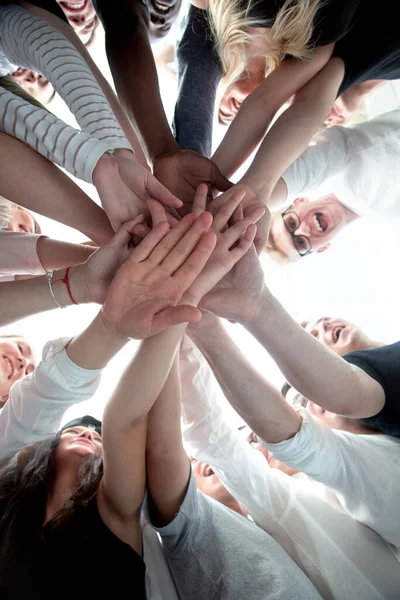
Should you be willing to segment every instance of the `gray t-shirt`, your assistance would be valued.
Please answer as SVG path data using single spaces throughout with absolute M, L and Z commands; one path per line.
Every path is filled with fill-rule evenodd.
M 194 478 L 192 474 L 185 498 L 177 515 L 169 525 L 161 528 L 155 528 L 161 536 L 167 560 L 181 600 L 312 600 L 321 598 L 307 577 L 275 540 L 255 524 L 197 490 Z M 147 518 L 151 524 L 150 514 Z

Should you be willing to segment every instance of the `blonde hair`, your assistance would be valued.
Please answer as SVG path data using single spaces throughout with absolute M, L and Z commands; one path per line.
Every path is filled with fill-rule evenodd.
M 267 20 L 263 23 L 257 18 L 250 16 L 255 0 L 249 0 L 243 8 L 243 0 L 209 0 L 207 12 L 216 50 L 221 61 L 227 86 L 236 81 L 247 68 L 246 48 L 252 41 L 251 33 L 245 30 L 249 27 L 265 27 L 269 29 L 264 35 L 265 46 L 266 74 L 278 66 L 287 55 L 301 60 L 309 59 L 312 55 L 311 41 L 314 19 L 319 7 L 321 0 L 286 0 L 283 6 L 278 12 L 272 25 Z
M 273 225 L 281 216 L 282 212 L 271 212 L 270 230 L 268 240 L 263 250 L 263 252 L 267 253 L 274 262 L 281 265 L 286 265 L 291 262 L 287 255 L 281 250 L 277 247 L 275 238 L 273 234 Z
M 6 230 L 8 227 L 15 211 L 20 210 L 29 214 L 32 218 L 34 222 L 35 230 L 35 234 L 41 234 L 41 228 L 38 222 L 31 212 L 27 209 L 7 199 L 0 195 L 0 230 Z

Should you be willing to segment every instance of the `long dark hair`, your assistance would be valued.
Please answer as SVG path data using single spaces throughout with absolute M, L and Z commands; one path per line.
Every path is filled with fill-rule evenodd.
M 79 472 L 78 490 L 71 496 L 62 509 L 43 527 L 48 492 L 55 474 L 55 464 L 54 455 L 62 433 L 58 432 L 55 436 L 39 443 L 28 446 L 13 458 L 0 463 L 0 560 L 5 558 L 10 559 L 17 550 L 18 543 L 30 536 L 40 535 L 44 543 L 49 535 L 65 527 L 75 512 L 84 509 L 96 493 L 99 484 L 103 473 L 103 462 L 101 456 L 88 456 L 83 462 Z

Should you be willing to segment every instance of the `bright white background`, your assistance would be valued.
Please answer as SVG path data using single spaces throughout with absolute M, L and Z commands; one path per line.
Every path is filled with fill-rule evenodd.
M 286 267 L 278 266 L 265 258 L 263 262 L 267 284 L 296 319 L 311 319 L 324 315 L 341 316 L 360 325 L 371 337 L 388 343 L 400 339 L 400 324 L 399 317 L 400 295 L 398 259 L 400 255 L 400 220 L 385 221 L 363 218 L 348 227 L 336 238 L 332 247 L 326 253 L 312 256 Z M 83 329 L 98 311 L 97 306 L 79 306 L 62 310 L 56 310 L 21 321 L 3 329 L 2 333 L 22 333 L 31 341 L 39 356 L 44 343 L 50 339 L 62 336 L 70 337 Z M 89 413 L 101 418 L 104 403 L 110 394 L 124 366 L 135 350 L 135 344 L 131 343 L 109 365 L 105 370 L 101 387 L 93 400 L 68 410 L 67 417 Z M 227 326 L 240 347 L 256 367 L 276 384 L 281 386 L 282 376 L 266 352 L 239 325 Z M 368 102 L 369 117 L 400 106 L 400 85 L 390 83 L 376 92 Z M 80 233 L 38 216 L 44 233 L 56 238 L 79 242 L 84 239 Z M 171 72 L 164 69 L 160 71 L 160 84 L 167 115 L 172 118 L 176 87 Z M 100 31 L 91 52 L 97 63 L 111 83 L 111 79 L 105 55 L 103 32 Z M 61 99 L 56 97 L 49 108 L 70 124 L 76 124 Z M 92 186 L 77 181 L 92 198 L 96 199 L 96 193 Z M 223 130 L 218 126 L 216 132 L 216 142 L 222 136 Z M 227 418 L 235 420 L 235 416 L 228 413 Z M 155 53 L 159 52 L 160 47 L 155 47 Z

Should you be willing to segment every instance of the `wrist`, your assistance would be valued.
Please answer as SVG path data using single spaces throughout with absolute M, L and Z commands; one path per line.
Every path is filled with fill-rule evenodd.
M 113 323 L 111 323 L 104 317 L 103 306 L 99 312 L 95 320 L 97 329 L 101 334 L 106 339 L 113 345 L 121 345 L 121 348 L 128 342 L 132 339 L 127 336 L 120 333 Z
M 172 139 L 152 153 L 150 153 L 150 159 L 153 164 L 158 160 L 176 154 L 182 150 L 178 143 L 177 143 L 173 137 Z
M 73 266 L 69 269 L 69 282 L 72 296 L 77 303 L 80 304 L 90 303 L 91 301 L 88 296 L 88 292 L 86 283 L 87 281 L 86 268 L 85 263 Z M 63 270 L 63 275 L 65 274 L 65 270 Z M 62 287 L 66 288 L 65 285 Z M 69 303 L 73 304 L 72 301 Z M 65 290 L 68 294 L 66 289 Z
M 246 173 L 241 179 L 238 183 L 238 185 L 243 185 L 246 189 L 246 195 L 244 201 L 245 204 L 251 204 L 252 201 L 264 204 L 266 206 L 268 206 L 268 201 L 271 195 L 273 187 L 266 182 L 266 178 L 262 177 L 258 178 L 257 176 Z

